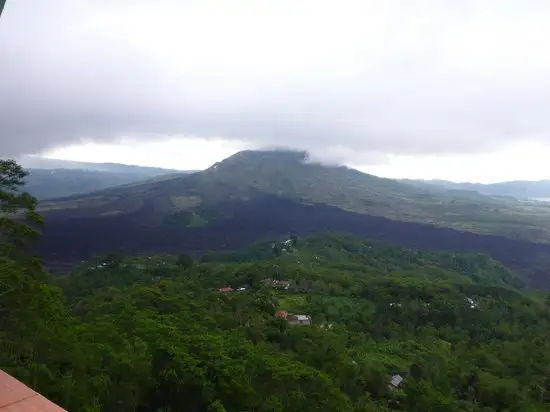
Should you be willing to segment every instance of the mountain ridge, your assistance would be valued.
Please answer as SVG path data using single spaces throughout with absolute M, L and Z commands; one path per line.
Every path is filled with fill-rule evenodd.
M 524 180 L 517 180 L 500 182 L 485 184 L 481 183 L 461 182 L 455 182 L 437 179 L 429 180 L 400 179 L 400 181 L 410 184 L 420 186 L 428 186 L 437 187 L 445 189 L 466 190 L 475 191 L 481 194 L 497 196 L 507 196 L 522 199 L 550 198 L 550 180 L 538 180 L 534 181 Z
M 137 173 L 142 172 L 147 175 L 172 173 L 179 172 L 192 172 L 192 170 L 155 167 L 111 162 L 88 162 L 49 158 L 38 156 L 24 156 L 17 160 L 20 165 L 26 169 L 71 169 L 90 170 L 106 172 L 128 172 Z
M 41 201 L 51 199 L 82 195 L 99 191 L 110 188 L 165 179 L 178 175 L 185 174 L 185 172 L 169 173 L 158 170 L 131 172 L 102 171 L 85 169 L 27 169 L 28 175 L 25 180 L 24 190 Z
M 114 163 L 100 163 L 73 161 L 47 158 L 36 156 L 24 156 L 18 161 L 28 174 L 25 180 L 24 190 L 40 201 L 86 194 L 103 190 L 109 188 L 144 182 L 156 181 L 172 176 L 193 173 L 189 170 L 180 170 Z

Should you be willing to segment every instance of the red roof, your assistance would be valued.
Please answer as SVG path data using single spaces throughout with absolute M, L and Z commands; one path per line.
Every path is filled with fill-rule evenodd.
M 67 411 L 48 400 L 8 374 L 0 370 L 0 412 L 67 412 Z
M 221 288 L 220 287 L 219 292 L 232 292 L 233 290 L 233 288 L 229 287 L 223 287 L 225 288 Z
M 284 310 L 281 310 L 276 312 L 275 316 L 281 318 L 287 318 L 288 315 L 288 311 Z

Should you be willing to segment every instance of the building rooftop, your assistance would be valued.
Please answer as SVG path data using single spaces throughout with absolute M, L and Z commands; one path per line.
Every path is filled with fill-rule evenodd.
M 397 387 L 398 386 L 402 383 L 404 379 L 401 375 L 397 374 L 391 377 L 391 382 L 390 382 L 393 387 Z
M 53 403 L 34 391 L 30 388 L 8 374 L 0 370 L 0 412 L 67 412 L 66 410 Z

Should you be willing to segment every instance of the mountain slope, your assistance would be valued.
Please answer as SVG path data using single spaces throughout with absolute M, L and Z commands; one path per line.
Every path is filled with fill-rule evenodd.
M 423 271 L 416 274 L 415 278 L 429 278 L 433 275 L 441 275 L 440 269 L 460 275 L 453 278 L 461 283 L 465 281 L 482 284 L 503 285 L 522 287 L 522 283 L 518 277 L 501 263 L 482 254 L 469 253 L 453 254 L 442 252 L 427 252 L 373 242 L 351 235 L 319 234 L 298 239 L 285 239 L 280 242 L 269 241 L 256 243 L 240 251 L 209 253 L 202 257 L 201 262 L 210 262 L 227 263 L 259 261 L 277 258 L 281 264 L 299 264 L 306 268 L 312 268 L 316 270 L 320 267 L 330 268 L 331 271 L 347 271 L 356 275 L 374 270 L 380 272 L 405 271 L 413 269 Z
M 550 204 L 540 203 L 529 204 L 510 198 L 485 196 L 475 192 L 419 187 L 389 179 L 380 178 L 343 167 L 330 167 L 308 162 L 306 153 L 290 152 L 245 151 L 237 154 L 204 171 L 159 182 L 107 190 L 84 196 L 80 196 L 44 203 L 41 208 L 51 218 L 86 218 L 117 215 L 128 215 L 147 210 L 146 216 L 140 213 L 139 225 L 178 224 L 182 226 L 205 224 L 214 219 L 230 216 L 234 211 L 224 206 L 229 202 L 237 200 L 247 201 L 263 195 L 273 195 L 303 203 L 326 204 L 348 211 L 386 217 L 395 220 L 419 222 L 469 231 L 540 241 L 550 241 Z
M 321 232 L 354 234 L 380 242 L 430 251 L 473 252 L 486 254 L 519 272 L 530 287 L 550 288 L 550 278 L 546 272 L 550 259 L 550 245 L 519 240 L 499 236 L 481 235 L 418 223 L 397 221 L 370 215 L 343 211 L 338 208 L 325 205 L 307 205 L 276 196 L 265 196 L 246 201 L 237 200 L 225 203 L 222 211 L 227 215 L 214 219 L 206 225 L 191 225 L 185 226 L 177 224 L 151 225 L 143 222 L 149 222 L 151 210 L 146 207 L 132 213 L 122 215 L 108 214 L 100 218 L 63 218 L 47 216 L 44 234 L 37 250 L 52 269 L 61 270 L 73 263 L 101 254 L 115 252 L 134 254 L 139 253 L 179 253 L 183 251 L 201 254 L 209 250 L 223 250 L 240 248 L 260 240 L 272 239 L 294 233 L 300 236 Z

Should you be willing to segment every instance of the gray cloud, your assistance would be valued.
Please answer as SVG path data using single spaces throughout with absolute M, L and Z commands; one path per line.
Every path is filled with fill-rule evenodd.
M 84 140 L 113 141 L 125 135 L 149 140 L 176 135 L 245 140 L 253 146 L 283 146 L 311 150 L 335 161 L 379 163 L 386 154 L 424 154 L 490 151 L 506 143 L 526 139 L 550 140 L 550 58 L 547 52 L 550 45 L 550 4 L 545 1 L 472 1 L 335 1 L 283 0 L 268 2 L 237 0 L 228 3 L 214 0 L 178 1 L 173 0 L 141 1 L 29 0 L 22 2 L 8 0 L 0 25 L 0 151 L 6 156 L 34 153 Z

